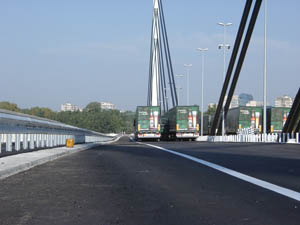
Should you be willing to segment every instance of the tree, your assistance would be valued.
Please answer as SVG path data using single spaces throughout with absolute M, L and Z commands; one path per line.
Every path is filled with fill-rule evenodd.
M 217 108 L 217 104 L 215 104 L 213 105 L 208 107 L 208 109 L 205 113 L 205 114 L 210 115 L 216 114 L 215 113 Z
M 12 103 L 8 102 L 0 102 L 0 109 L 2 109 L 16 112 L 20 112 L 20 110 L 17 105 L 17 104 Z
M 101 110 L 100 104 L 96 102 L 92 102 L 87 105 L 83 112 L 78 111 L 74 112 L 66 111 L 68 112 L 55 112 L 48 108 L 35 107 L 28 109 L 19 109 L 17 105 L 12 103 L 6 102 L 0 102 L 0 108 L 12 111 L 21 112 L 27 114 L 58 121 L 67 124 L 103 133 L 119 133 L 124 131 L 130 133 L 134 131 L 133 125 L 133 121 L 136 113 L 130 111 L 123 113 L 117 110 Z
M 84 111 L 91 112 L 97 112 L 101 111 L 101 105 L 97 102 L 93 102 L 89 103 L 85 108 Z

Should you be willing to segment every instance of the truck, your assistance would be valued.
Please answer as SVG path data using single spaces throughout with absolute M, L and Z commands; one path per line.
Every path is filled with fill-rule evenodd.
M 260 133 L 262 132 L 263 124 L 263 107 L 259 107 L 241 106 L 242 107 L 238 107 L 230 109 L 227 114 L 226 123 L 226 133 L 229 134 L 236 134 L 240 129 L 244 129 L 244 128 L 253 130 L 254 133 Z
M 291 109 L 287 107 L 273 107 L 269 109 L 268 115 L 269 121 L 268 119 L 269 125 L 268 127 L 270 128 L 269 132 L 272 133 L 281 133 L 284 125 L 288 117 L 289 113 Z
M 142 140 L 149 139 L 153 139 L 159 141 L 161 137 L 160 126 L 160 122 L 161 110 L 160 106 L 138 106 L 136 110 L 136 114 L 134 122 L 135 130 L 135 138 L 137 141 Z
M 193 140 L 199 137 L 199 107 L 198 105 L 194 105 L 192 106 L 178 106 L 171 109 L 164 115 L 162 117 L 162 126 L 164 127 L 163 132 L 163 137 L 167 139 L 176 140 L 182 140 L 184 139 Z

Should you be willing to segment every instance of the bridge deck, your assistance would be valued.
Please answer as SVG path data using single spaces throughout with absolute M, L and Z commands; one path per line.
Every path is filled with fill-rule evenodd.
M 117 143 L 98 147 L 62 158 L 0 181 L 0 224 L 6 225 L 11 224 L 114 224 L 209 224 L 259 224 L 286 225 L 300 223 L 300 202 L 227 175 L 208 167 L 154 148 L 132 142 L 123 138 Z M 299 147 L 294 145 L 284 145 L 226 144 L 183 142 L 172 143 L 162 142 L 158 144 L 153 142 L 153 144 L 197 157 L 255 177 L 300 192 L 300 160 Z

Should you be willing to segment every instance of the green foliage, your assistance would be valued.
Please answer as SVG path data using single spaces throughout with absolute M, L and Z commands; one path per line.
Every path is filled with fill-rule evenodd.
M 3 109 L 16 112 L 20 112 L 20 110 L 16 104 L 8 102 L 0 102 L 0 109 Z
M 122 113 L 117 110 L 101 110 L 99 103 L 93 102 L 88 104 L 82 112 L 78 111 L 74 112 L 55 112 L 48 108 L 43 108 L 35 107 L 28 109 L 19 109 L 17 105 L 7 102 L 0 102 L 0 108 L 12 111 L 21 112 L 27 114 L 49 119 L 58 121 L 67 124 L 103 133 L 118 133 L 122 132 L 131 133 L 134 131 L 133 122 L 136 113 L 130 111 Z
M 216 112 L 217 106 L 215 103 L 212 107 L 208 107 L 208 109 L 205 113 L 205 114 L 210 115 L 212 115 Z
M 97 112 L 101 111 L 101 105 L 97 102 L 93 102 L 89 103 L 85 108 L 84 111 L 89 112 Z

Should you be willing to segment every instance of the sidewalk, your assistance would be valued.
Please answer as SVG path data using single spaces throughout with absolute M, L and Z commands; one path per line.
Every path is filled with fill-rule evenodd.
M 16 174 L 30 169 L 34 167 L 50 161 L 52 161 L 61 157 L 89 149 L 93 147 L 102 144 L 98 143 L 93 144 L 87 144 L 75 145 L 74 148 L 58 147 L 60 148 L 47 149 L 26 153 L 19 154 L 0 158 L 0 180 Z

